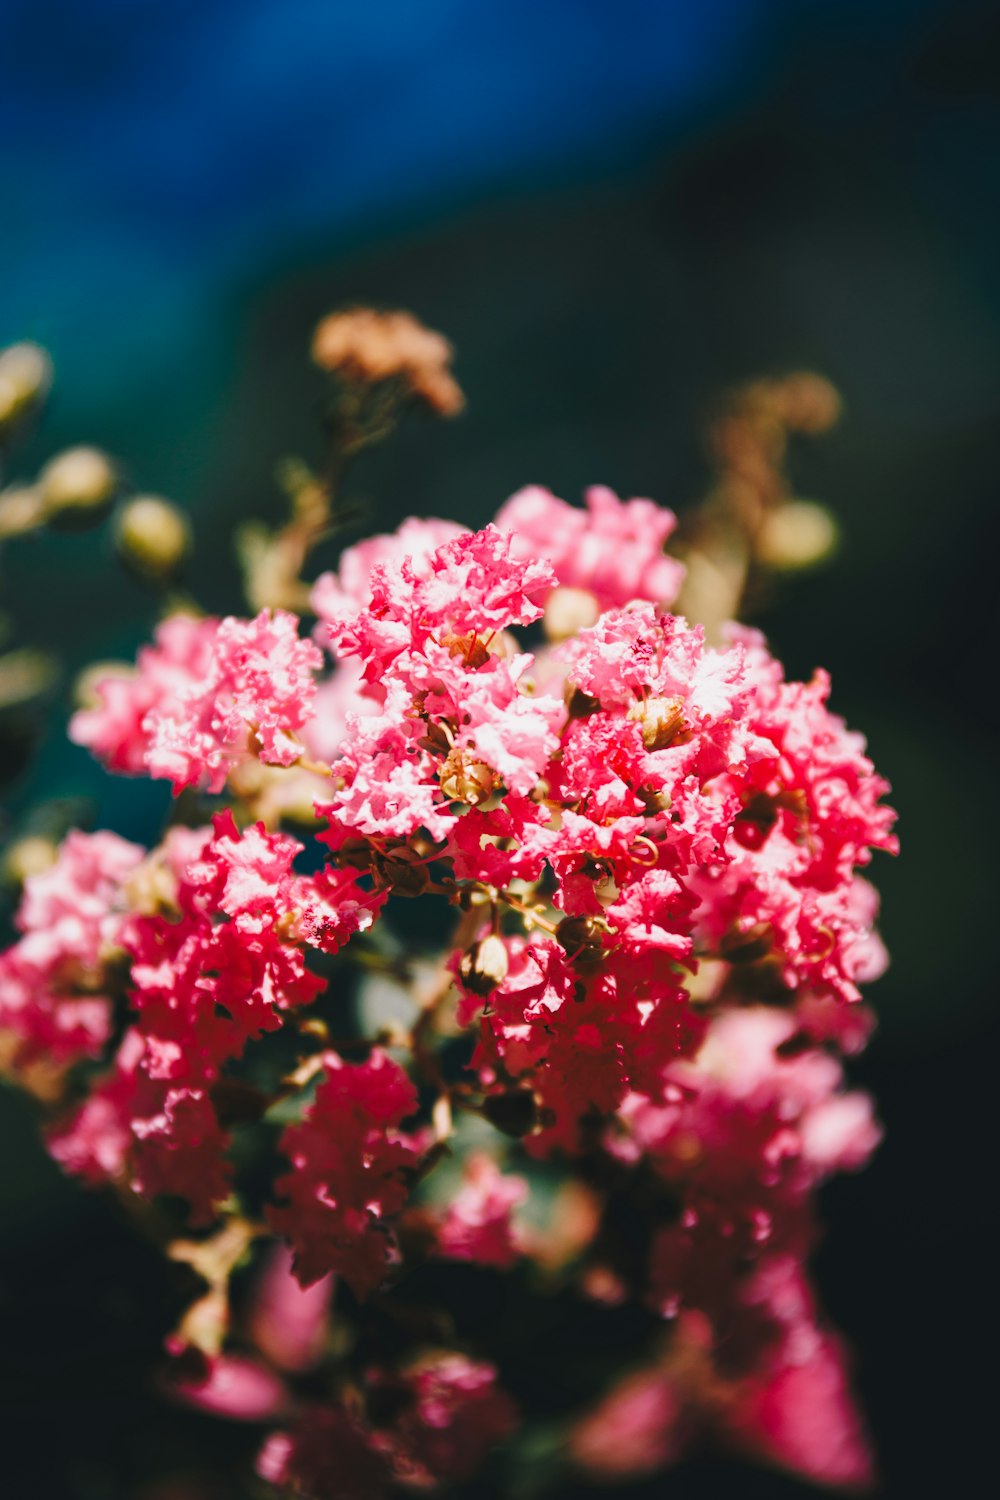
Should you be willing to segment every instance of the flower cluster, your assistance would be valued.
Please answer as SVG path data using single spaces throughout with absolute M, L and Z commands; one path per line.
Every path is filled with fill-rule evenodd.
M 145 855 L 142 849 L 108 832 L 87 835 L 73 830 L 66 838 L 54 867 L 29 877 L 16 921 L 22 933 L 18 942 L 0 956 L 0 1026 L 14 1040 L 13 1059 L 23 1068 L 40 1056 L 63 1065 L 100 1053 L 111 1032 L 111 1001 L 106 993 L 127 909 L 126 885 Z
M 861 1166 L 880 1135 L 866 1096 L 844 1090 L 839 1053 L 856 1049 L 868 1026 L 858 987 L 884 967 L 874 892 L 861 875 L 874 850 L 893 851 L 892 814 L 862 740 L 829 711 L 827 676 L 790 684 L 758 634 L 734 625 L 720 645 L 673 612 L 684 568 L 663 549 L 676 524 L 669 510 L 593 488 L 580 510 L 535 487 L 516 494 L 483 531 L 418 520 L 352 548 L 314 587 L 315 641 L 282 611 L 247 620 L 167 617 L 129 675 L 103 675 L 70 732 L 115 771 L 158 777 L 222 800 L 202 827 L 174 826 L 150 854 L 109 834 L 70 834 L 54 868 L 27 880 L 16 943 L 0 960 L 0 1020 L 17 1067 L 45 1055 L 62 1069 L 64 1107 L 47 1132 L 51 1154 L 86 1182 L 177 1201 L 212 1236 L 183 1252 L 209 1280 L 210 1338 L 192 1316 L 174 1346 L 203 1362 L 171 1382 L 177 1397 L 229 1415 L 279 1423 L 258 1458 L 259 1475 L 292 1495 L 366 1499 L 470 1479 L 520 1419 L 501 1366 L 465 1345 L 441 1309 L 382 1328 L 387 1293 L 451 1263 L 492 1276 L 538 1259 L 586 1305 L 638 1306 L 655 1331 L 628 1368 L 565 1427 L 565 1459 L 604 1479 L 654 1471 L 705 1431 L 825 1482 L 862 1483 L 870 1469 L 836 1338 L 824 1328 L 803 1267 L 815 1236 L 814 1190 L 830 1173 Z M 428 933 L 450 903 L 459 927 L 408 1006 L 373 1024 L 348 962 L 387 985 L 412 979 L 391 931 L 396 898 L 427 900 Z M 288 1247 L 233 1350 L 226 1348 L 228 1251 L 273 1236 Z M 308 846 L 280 829 L 281 796 L 248 811 L 248 771 L 305 778 L 315 808 Z M 548 1235 L 539 1231 L 540 1185 L 558 1169 L 581 1209 Z M 245 1166 L 250 1146 L 281 1158 L 265 1192 Z M 326 1362 L 329 1399 L 295 1381 Z
M 134 881 L 134 910 L 118 925 L 117 938 L 129 966 L 128 1001 L 134 1016 L 119 1045 L 110 1072 L 92 1083 L 90 1096 L 69 1121 L 57 1125 L 49 1144 L 62 1165 L 93 1182 L 126 1174 L 137 1192 L 185 1198 L 196 1222 L 208 1222 L 229 1191 L 228 1140 L 216 1104 L 228 1067 L 242 1057 L 250 1041 L 279 1028 L 290 1009 L 311 1003 L 323 982 L 305 966 L 303 949 L 308 944 L 332 953 L 356 931 L 369 925 L 382 899 L 360 890 L 347 873 L 295 876 L 291 863 L 302 846 L 287 835 L 267 833 L 260 824 L 238 833 L 230 812 L 217 814 L 212 830 L 174 830 L 154 859 L 157 877 Z M 39 879 L 29 882 L 29 901 Z
M 390 1376 L 374 1371 L 366 1383 L 367 1417 L 342 1405 L 307 1408 L 294 1429 L 271 1436 L 257 1461 L 261 1476 L 299 1496 L 340 1496 L 345 1500 L 381 1500 L 399 1485 L 419 1491 L 472 1478 L 490 1452 L 517 1424 L 511 1399 L 497 1387 L 494 1367 L 456 1353 L 429 1359 Z
M 241 761 L 254 755 L 266 764 L 289 766 L 301 756 L 303 747 L 295 735 L 311 715 L 315 671 L 322 661 L 317 647 L 298 638 L 296 618 L 286 612 L 263 612 L 253 621 L 201 619 L 181 613 L 168 618 L 158 628 L 155 645 L 141 650 L 135 674 L 107 673 L 92 684 L 97 704 L 78 713 L 70 724 L 70 737 L 98 754 L 110 769 L 171 780 L 175 793 L 188 786 L 200 786 L 210 792 L 221 792 L 228 776 Z
M 416 1113 L 417 1094 L 405 1072 L 384 1053 L 376 1048 L 365 1063 L 350 1066 L 332 1051 L 320 1055 L 325 1077 L 303 1121 L 287 1128 L 280 1144 L 293 1169 L 275 1184 L 278 1194 L 288 1198 L 288 1206 L 270 1210 L 270 1223 L 296 1247 L 295 1269 L 304 1286 L 316 1281 L 332 1270 L 343 1277 L 360 1296 L 379 1288 L 395 1258 L 395 1245 L 385 1226 L 407 1201 L 408 1175 L 419 1160 L 420 1145 L 397 1129 L 403 1119 Z

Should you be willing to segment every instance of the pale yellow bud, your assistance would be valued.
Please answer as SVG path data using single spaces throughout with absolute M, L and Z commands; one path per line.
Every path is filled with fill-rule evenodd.
M 9 880 L 22 886 L 28 878 L 49 868 L 55 863 L 58 852 L 57 847 L 51 839 L 41 835 L 28 835 L 16 841 L 6 852 L 4 859 L 4 872 Z
M 0 654 L 0 708 L 10 708 L 31 702 L 49 691 L 58 677 L 58 668 L 54 659 L 45 653 L 28 647 Z
M 123 885 L 128 910 L 149 916 L 165 910 L 170 911 L 175 905 L 177 882 L 175 877 L 164 861 L 154 854 L 138 865 L 129 875 Z
M 506 946 L 501 938 L 494 934 L 489 934 L 470 948 L 462 957 L 459 972 L 463 984 L 471 993 L 484 997 L 491 993 L 507 976 L 509 963 Z
M 107 456 L 98 450 L 90 447 L 79 447 L 67 450 L 50 461 L 40 473 L 38 485 L 49 519 L 57 524 L 86 525 L 98 519 L 114 497 L 119 481 L 115 467 Z
M 581 630 L 593 625 L 597 620 L 600 614 L 597 598 L 589 591 L 578 587 L 556 587 L 547 601 L 543 619 L 543 628 L 548 639 L 554 643 L 571 638 Z
M 8 538 L 28 533 L 41 526 L 45 519 L 45 508 L 37 488 L 29 486 L 14 486 L 0 493 L 0 537 Z
M 166 579 L 174 574 L 190 546 L 190 531 L 186 517 L 177 507 L 159 497 L 143 495 L 132 498 L 119 512 L 115 527 L 116 544 L 124 561 L 147 577 Z
M 25 342 L 8 347 L 0 353 L 0 432 L 13 425 L 40 405 L 44 399 L 51 384 L 52 372 L 51 361 L 45 351 L 33 343 Z
M 442 790 L 449 799 L 475 806 L 486 801 L 496 789 L 498 782 L 495 772 L 485 763 L 475 758 L 473 753 L 455 748 L 451 751 L 440 768 L 439 777 Z
M 756 557 L 759 562 L 775 570 L 796 571 L 816 566 L 830 556 L 837 545 L 838 533 L 836 522 L 830 512 L 816 502 L 795 499 L 766 514 L 756 540 Z
M 674 744 L 685 743 L 690 739 L 690 732 L 685 722 L 683 700 L 673 697 L 653 697 L 645 700 L 636 700 L 629 712 L 629 718 L 638 722 L 644 746 L 650 751 L 662 750 Z

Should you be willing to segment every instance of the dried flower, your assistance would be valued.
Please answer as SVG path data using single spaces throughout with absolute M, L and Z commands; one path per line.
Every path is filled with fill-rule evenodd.
M 425 327 L 409 313 L 398 311 L 379 312 L 369 308 L 357 308 L 331 314 L 318 325 L 313 338 L 312 354 L 316 364 L 350 384 L 367 385 L 394 379 L 400 381 L 407 392 L 444 417 L 454 415 L 464 407 L 464 395 L 451 374 L 452 346 L 443 336 Z

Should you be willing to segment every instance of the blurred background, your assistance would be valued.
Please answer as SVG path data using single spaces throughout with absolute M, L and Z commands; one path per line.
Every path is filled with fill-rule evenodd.
M 357 469 L 350 488 L 372 530 L 416 512 L 483 524 L 512 490 L 535 481 L 572 500 L 592 481 L 684 509 L 708 482 L 702 435 L 711 400 L 736 381 L 806 367 L 829 375 L 845 396 L 841 426 L 793 456 L 795 487 L 839 514 L 845 543 L 826 571 L 786 585 L 760 620 L 793 676 L 831 669 L 835 709 L 867 733 L 875 763 L 892 779 L 904 854 L 876 866 L 893 966 L 872 995 L 881 1030 L 852 1075 L 875 1091 L 888 1136 L 871 1171 L 830 1187 L 818 1276 L 828 1310 L 853 1344 L 888 1496 L 967 1492 L 991 1453 L 997 1203 L 987 1153 L 991 1129 L 996 738 L 995 517 L 1000 468 L 1000 10 L 962 0 L 480 0 L 371 0 L 363 6 L 308 0 L 4 0 L 0 7 L 0 344 L 33 338 L 51 351 L 57 374 L 47 419 L 14 468 L 28 478 L 55 449 L 86 441 L 110 450 L 138 488 L 170 496 L 188 511 L 198 541 L 190 584 L 213 610 L 242 608 L 230 535 L 237 520 L 281 514 L 274 465 L 289 452 L 317 458 L 321 382 L 307 360 L 310 331 L 322 313 L 351 300 L 407 307 L 454 342 L 469 409 L 455 424 L 413 423 Z M 180 1500 L 154 1479 L 208 1460 L 221 1476 L 247 1451 L 247 1434 L 158 1404 L 148 1379 L 171 1314 L 159 1267 L 102 1203 L 62 1181 L 39 1147 L 28 1103 L 0 1092 L 0 1411 L 3 1494 L 73 1500 Z M 132 655 L 153 624 L 154 601 L 119 570 L 105 531 L 13 543 L 1 557 L 0 601 L 20 643 L 54 650 L 66 665 L 36 762 L 8 779 L 4 834 L 40 795 L 79 799 L 84 816 L 141 842 L 154 838 L 167 800 L 163 786 L 110 779 L 63 738 L 70 680 L 88 660 Z M 705 1458 L 635 1490 L 636 1495 L 804 1497 L 811 1491 L 785 1478 Z

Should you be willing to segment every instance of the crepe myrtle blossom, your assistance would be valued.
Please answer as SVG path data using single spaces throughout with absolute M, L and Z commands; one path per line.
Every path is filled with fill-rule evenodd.
M 20 939 L 0 957 L 0 1029 L 12 1036 L 12 1060 L 22 1067 L 41 1056 L 63 1066 L 100 1053 L 111 1035 L 112 1006 L 108 991 L 128 909 L 127 883 L 144 858 L 144 850 L 106 831 L 90 835 L 72 830 L 64 842 L 52 868 L 28 877 L 17 917 Z
M 479 1265 L 507 1269 L 516 1263 L 524 1252 L 524 1235 L 513 1213 L 528 1198 L 530 1190 L 527 1180 L 518 1174 L 503 1172 L 492 1157 L 482 1151 L 470 1153 L 465 1162 L 461 1185 L 436 1217 L 436 1253 L 445 1259 L 470 1261 Z
M 662 1070 L 660 1091 L 653 1097 L 629 1094 L 610 1128 L 609 1149 L 624 1162 L 643 1162 L 666 1184 L 679 1207 L 678 1222 L 654 1231 L 649 1252 L 649 1302 L 668 1317 L 692 1304 L 713 1315 L 728 1308 L 749 1265 L 780 1251 L 803 1257 L 814 1242 L 814 1190 L 834 1172 L 855 1170 L 865 1164 L 881 1138 L 867 1095 L 842 1089 L 842 1066 L 832 1055 L 809 1047 L 796 1048 L 797 1024 L 789 1013 L 757 1006 L 720 1014 L 709 1027 L 697 1053 L 691 1060 L 677 1058 Z
M 674 513 L 645 498 L 622 501 L 606 486 L 591 486 L 585 493 L 585 510 L 572 506 L 538 486 L 528 486 L 506 501 L 495 519 L 499 530 L 510 533 L 515 555 L 523 560 L 544 556 L 553 568 L 556 587 L 544 596 L 547 624 L 554 639 L 573 633 L 573 628 L 594 622 L 602 611 L 640 598 L 669 606 L 676 599 L 685 572 L 682 563 L 666 554 L 663 547 L 677 525 Z
M 314 643 L 298 638 L 296 617 L 284 611 L 264 611 L 252 621 L 203 619 L 181 614 L 170 616 L 158 627 L 154 645 L 140 650 L 134 674 L 108 673 L 91 684 L 97 703 L 76 713 L 69 727 L 72 740 L 91 749 L 113 770 L 171 780 L 175 793 L 190 785 L 212 792 L 221 792 L 230 771 L 248 756 L 255 756 L 267 764 L 289 766 L 303 754 L 297 733 L 311 717 L 316 673 L 322 657 Z
M 92 1182 L 130 1174 L 133 1189 L 152 1195 L 163 1193 L 186 1199 L 195 1221 L 208 1222 L 226 1195 L 231 1176 L 226 1156 L 230 1142 L 214 1103 L 230 1067 L 242 1057 L 249 1043 L 281 1027 L 287 1011 L 310 1004 L 324 986 L 304 961 L 307 946 L 333 953 L 356 932 L 369 927 L 385 897 L 360 890 L 348 871 L 322 871 L 314 877 L 296 875 L 291 864 L 303 846 L 286 834 L 268 834 L 260 824 L 238 833 L 231 812 L 216 815 L 213 828 L 187 841 L 190 858 L 154 912 L 134 910 L 119 923 L 117 938 L 129 965 L 128 1008 L 133 1018 L 108 1073 L 91 1081 L 89 1098 L 50 1137 L 50 1150 L 66 1167 Z
M 820 1485 L 855 1491 L 870 1490 L 874 1476 L 869 1440 L 850 1393 L 847 1358 L 839 1340 L 818 1319 L 815 1300 L 796 1258 L 785 1256 L 766 1259 L 738 1291 L 726 1325 L 715 1326 L 699 1312 L 680 1317 L 672 1340 L 656 1363 L 624 1375 L 572 1429 L 568 1446 L 573 1463 L 592 1480 L 612 1484 L 638 1480 L 680 1459 L 689 1448 L 713 1438 L 731 1452 L 762 1459 Z
M 304 1500 L 387 1500 L 399 1488 L 425 1491 L 470 1479 L 482 1466 L 491 1451 L 518 1426 L 516 1405 L 498 1383 L 495 1367 L 454 1352 L 443 1352 L 401 1370 L 370 1370 L 365 1373 L 361 1409 L 327 1405 L 307 1408 L 295 1428 L 271 1435 L 258 1458 L 258 1474 Z
M 361 1297 L 379 1288 L 398 1253 L 390 1224 L 407 1199 L 408 1174 L 419 1161 L 421 1140 L 398 1129 L 402 1121 L 417 1112 L 417 1094 L 405 1071 L 377 1048 L 365 1063 L 350 1065 L 332 1051 L 321 1055 L 325 1076 L 302 1122 L 288 1127 L 281 1138 L 281 1150 L 293 1169 L 276 1181 L 276 1193 L 288 1203 L 269 1209 L 270 1223 L 293 1244 L 295 1272 L 305 1287 L 332 1271 L 344 1278 Z
M 804 1265 L 816 1238 L 815 1191 L 830 1174 L 862 1166 L 880 1138 L 870 1100 L 845 1085 L 841 1057 L 861 1048 L 872 1024 L 859 990 L 886 965 L 867 868 L 874 852 L 896 850 L 886 790 L 859 737 L 830 711 L 827 675 L 791 683 L 759 634 L 735 625 L 719 646 L 672 608 L 684 570 L 663 551 L 675 524 L 669 510 L 593 488 L 580 510 L 535 487 L 516 494 L 482 531 L 418 520 L 350 548 L 313 589 L 314 635 L 281 610 L 248 620 L 169 616 L 127 674 L 102 674 L 70 732 L 112 771 L 170 779 L 185 814 L 150 852 L 108 833 L 69 833 L 53 868 L 26 881 L 13 945 L 0 958 L 2 1057 L 20 1075 L 47 1059 L 61 1082 L 45 1138 L 53 1158 L 86 1184 L 149 1200 L 199 1232 L 204 1255 L 239 1214 L 267 1272 L 230 1325 L 221 1273 L 216 1347 L 182 1353 L 168 1381 L 178 1400 L 273 1427 L 257 1459 L 261 1478 L 292 1496 L 366 1499 L 471 1480 L 521 1419 L 504 1364 L 511 1351 L 467 1348 L 444 1304 L 419 1310 L 419 1287 L 467 1277 L 519 1277 L 523 1293 L 637 1307 L 655 1333 L 565 1418 L 561 1452 L 592 1477 L 613 1481 L 653 1472 L 708 1436 L 826 1483 L 862 1486 L 872 1471 L 864 1429 L 851 1404 L 843 1350 L 817 1308 Z M 427 982 L 374 1026 L 353 1003 L 351 959 L 397 996 L 414 978 L 391 924 L 403 898 L 428 902 L 428 941 L 446 904 L 457 909 L 457 933 Z M 527 1223 L 557 1178 L 588 1205 L 560 1261 Z M 258 819 L 247 790 L 264 765 L 270 775 L 311 776 L 314 799 L 269 797 Z M 215 799 L 189 829 L 197 794 Z M 280 825 L 284 806 L 296 808 L 295 835 Z

